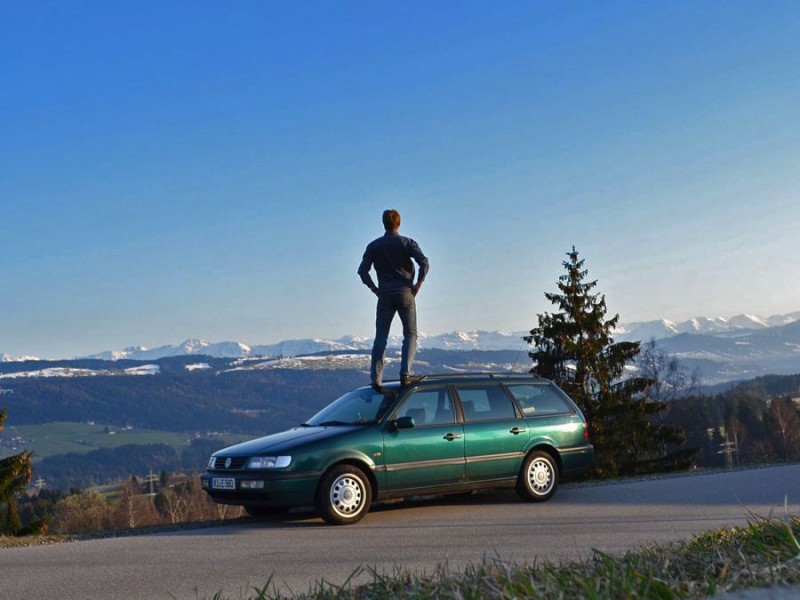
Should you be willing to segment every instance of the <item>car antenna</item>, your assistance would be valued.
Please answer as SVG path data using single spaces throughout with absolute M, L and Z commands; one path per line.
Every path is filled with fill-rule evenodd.
M 521 338 L 521 342 L 516 356 L 513 363 L 512 364 L 508 371 L 509 374 L 513 373 L 515 368 L 517 365 L 519 358 L 519 356 L 522 351 L 522 343 L 526 342 L 525 341 L 525 338 Z

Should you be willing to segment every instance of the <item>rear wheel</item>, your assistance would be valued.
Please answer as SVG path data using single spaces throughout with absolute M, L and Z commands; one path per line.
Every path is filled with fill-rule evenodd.
M 538 502 L 547 500 L 555 493 L 558 483 L 558 468 L 552 456 L 545 451 L 534 451 L 527 456 L 522 467 L 517 485 L 517 492 L 523 500 Z
M 318 488 L 315 502 L 317 510 L 321 516 L 328 524 L 343 525 L 357 522 L 363 518 L 369 510 L 372 498 L 372 492 L 369 480 L 362 470 L 352 465 L 338 465 L 329 470 L 322 479 Z

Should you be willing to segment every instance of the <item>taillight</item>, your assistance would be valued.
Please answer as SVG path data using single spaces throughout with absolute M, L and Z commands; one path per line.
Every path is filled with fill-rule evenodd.
M 583 423 L 584 433 L 584 439 L 588 441 L 590 439 L 589 432 L 588 423 L 585 419 Z

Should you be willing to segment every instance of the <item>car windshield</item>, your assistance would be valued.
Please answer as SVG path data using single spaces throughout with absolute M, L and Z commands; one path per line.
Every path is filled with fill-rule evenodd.
M 344 395 L 323 409 L 307 421 L 304 425 L 309 426 L 328 426 L 366 424 L 376 423 L 386 411 L 394 397 L 368 388 L 360 388 Z

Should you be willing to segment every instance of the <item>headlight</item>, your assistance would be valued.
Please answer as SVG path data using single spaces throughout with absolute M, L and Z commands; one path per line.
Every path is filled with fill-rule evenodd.
M 214 469 L 216 457 L 215 456 L 211 456 L 208 462 L 207 468 L 210 470 Z
M 276 457 L 256 457 L 250 458 L 247 464 L 247 469 L 271 469 L 288 467 L 291 463 L 291 456 L 278 456 Z

